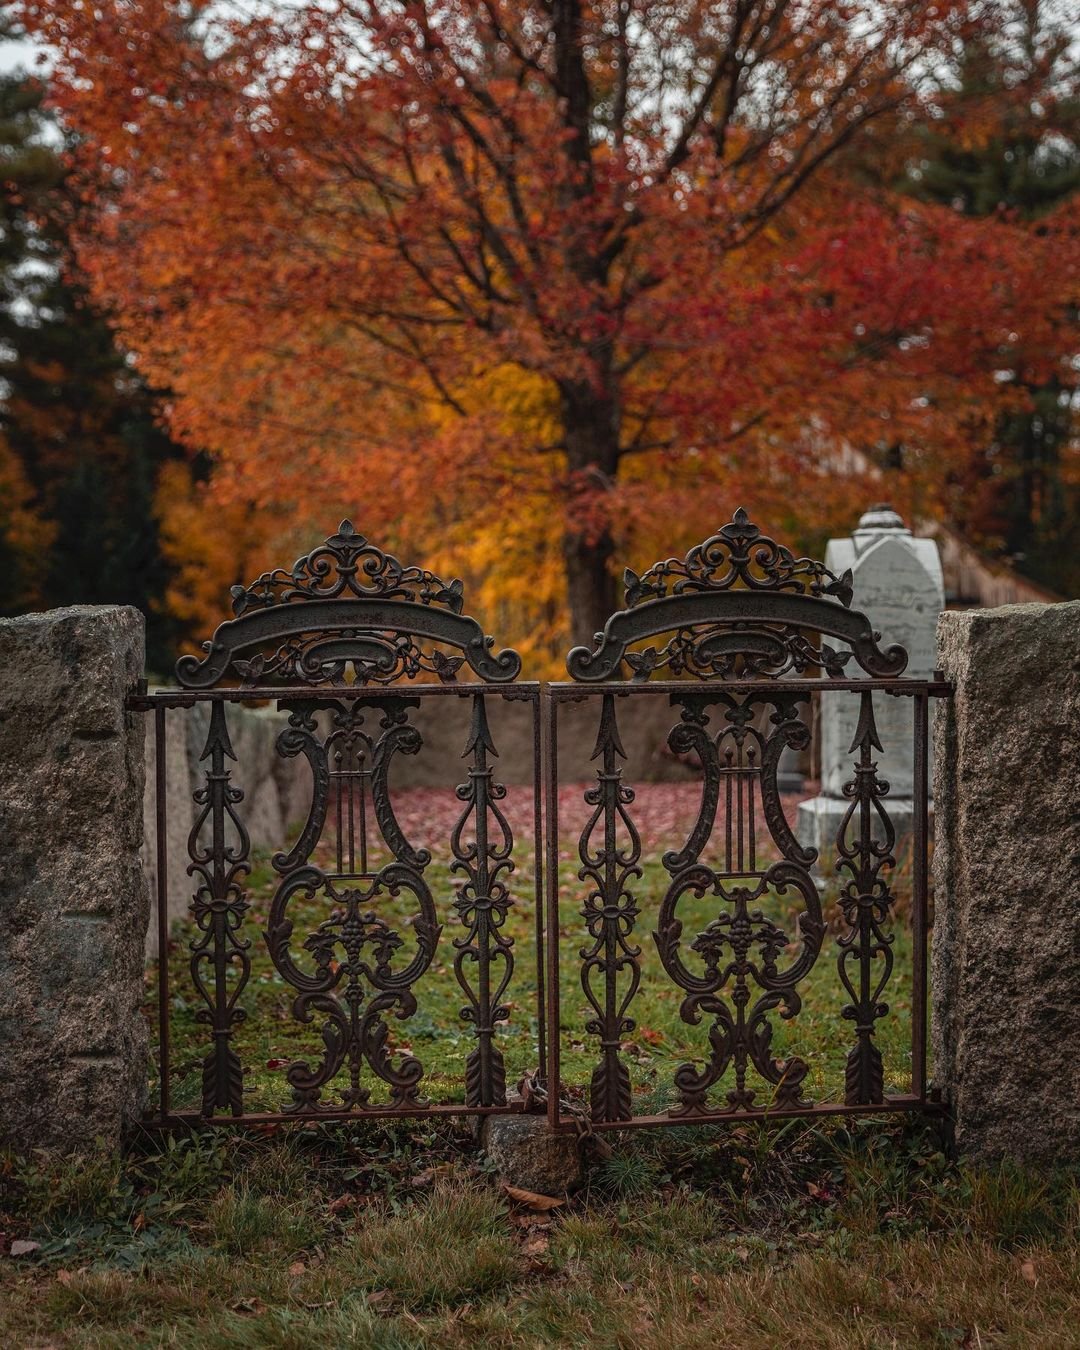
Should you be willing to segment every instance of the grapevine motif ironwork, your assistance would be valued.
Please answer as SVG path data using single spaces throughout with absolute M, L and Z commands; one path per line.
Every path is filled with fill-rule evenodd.
M 681 559 L 659 561 L 640 575 L 628 568 L 624 572 L 625 608 L 613 614 L 596 638 L 597 649 L 575 648 L 568 655 L 567 666 L 574 680 L 597 681 L 613 678 L 624 663 L 638 682 L 661 670 L 705 680 L 758 677 L 771 679 L 821 666 L 829 677 L 841 677 L 852 660 L 870 675 L 900 675 L 908 656 L 902 647 L 879 648 L 879 637 L 864 614 L 851 609 L 852 579 L 850 570 L 838 577 L 817 560 L 801 557 L 767 537 L 740 508 L 728 524 Z M 845 650 L 824 642 L 824 634 L 842 639 Z M 662 645 L 638 645 L 657 635 L 666 637 Z M 818 641 L 807 634 L 823 635 Z
M 495 1024 L 508 1017 L 510 1009 L 502 1002 L 514 969 L 513 940 L 502 931 L 512 902 L 506 879 L 512 870 L 513 833 L 498 803 L 506 797 L 506 787 L 495 781 L 489 757 L 497 754 L 488 723 L 483 694 L 473 694 L 470 734 L 463 757 L 471 757 L 468 780 L 457 787 L 457 796 L 466 805 L 451 835 L 452 871 L 465 877 L 453 904 L 466 932 L 455 940 L 455 975 L 469 1001 L 460 1016 L 474 1026 L 477 1044 L 466 1061 L 466 1104 L 480 1106 L 504 1105 L 506 1100 L 504 1059 L 495 1041 Z
M 418 730 L 407 719 L 418 698 L 399 697 L 365 701 L 301 700 L 289 702 L 289 725 L 278 738 L 278 752 L 286 756 L 304 755 L 312 769 L 312 797 L 308 819 L 293 850 L 276 854 L 271 863 L 283 876 L 272 901 L 265 938 L 274 965 L 296 992 L 292 1014 L 304 1024 L 322 1016 L 323 1059 L 316 1065 L 297 1060 L 284 1073 L 294 1092 L 290 1111 L 311 1112 L 364 1107 L 372 1095 L 362 1078 L 364 1063 L 388 1086 L 392 1110 L 420 1106 L 421 1061 L 405 1049 L 396 1061 L 386 1017 L 407 1020 L 417 1009 L 413 986 L 432 963 L 441 933 L 433 898 L 423 875 L 431 854 L 413 847 L 402 831 L 391 804 L 388 777 L 394 754 L 417 754 L 423 744 Z M 290 907 L 298 899 L 327 901 L 331 914 L 299 944 L 308 957 L 306 965 L 297 958 Z M 379 909 L 408 894 L 418 907 L 408 927 L 415 949 L 407 956 L 407 941 Z M 322 836 L 331 803 L 336 813 L 336 855 L 329 870 L 311 863 L 310 855 Z M 380 836 L 394 855 L 394 862 L 375 868 L 368 837 L 373 817 Z M 349 1076 L 338 1103 L 324 1103 L 322 1092 L 343 1069 Z M 365 710 L 378 708 L 380 736 L 365 730 Z M 329 732 L 320 737 L 318 714 L 329 717 Z
M 586 790 L 584 800 L 593 809 L 579 840 L 580 879 L 592 883 L 581 910 L 592 942 L 581 949 L 581 980 L 584 993 L 596 1015 L 586 1022 L 586 1032 L 600 1038 L 601 1059 L 592 1076 L 590 1088 L 591 1115 L 594 1120 L 627 1120 L 633 1115 L 629 1072 L 620 1055 L 621 1041 L 636 1025 L 627 1012 L 640 985 L 639 948 L 630 940 L 639 911 L 631 889 L 632 882 L 642 876 L 640 837 L 627 809 L 634 800 L 634 790 L 624 783 L 618 761 L 626 757 L 618 732 L 613 695 L 606 694 L 592 760 L 601 760 L 596 785 Z
M 788 1021 L 801 1011 L 799 985 L 815 964 L 825 933 L 818 891 L 807 869 L 816 859 L 815 850 L 800 847 L 785 820 L 775 779 L 781 751 L 805 746 L 810 733 L 797 712 L 806 694 L 750 694 L 741 698 L 719 692 L 671 696 L 673 705 L 681 708 L 681 721 L 670 732 L 668 746 L 677 753 L 695 752 L 702 766 L 703 786 L 699 814 L 682 849 L 667 853 L 662 860 L 672 879 L 660 906 L 654 939 L 663 965 L 676 984 L 686 992 L 679 1014 L 691 1026 L 710 1016 L 708 1060 L 701 1069 L 688 1062 L 676 1070 L 674 1082 L 681 1102 L 669 1113 L 675 1117 L 708 1112 L 708 1092 L 733 1066 L 734 1083 L 726 1098 L 733 1109 L 751 1111 L 775 1106 L 806 1107 L 801 1090 L 809 1068 L 797 1055 L 783 1061 L 771 1055 L 771 1012 Z M 698 960 L 692 969 L 681 954 L 684 926 L 677 909 L 689 895 L 698 900 L 714 895 L 725 908 L 687 944 Z M 793 892 L 803 900 L 794 938 L 766 915 L 756 901 Z M 759 796 L 767 829 L 784 859 L 762 867 L 757 856 L 755 800 Z M 717 867 L 700 860 L 715 829 L 723 797 L 723 855 Z M 772 1088 L 771 1100 L 760 1107 L 746 1077 L 751 1065 Z M 709 709 L 718 705 L 724 709 L 724 723 L 714 733 L 709 727 Z M 757 709 L 768 709 L 772 730 L 767 735 L 754 724 Z M 786 966 L 781 960 L 794 945 L 798 950 Z
M 452 684 L 465 664 L 483 680 L 499 684 L 514 680 L 520 672 L 520 656 L 508 649 L 495 654 L 493 641 L 472 618 L 462 614 L 463 588 L 460 580 L 445 582 L 426 569 L 405 565 L 372 544 L 346 519 L 322 545 L 298 559 L 291 570 L 272 569 L 248 585 L 231 588 L 234 618 L 220 625 L 211 639 L 203 644 L 204 657 L 183 656 L 176 665 L 177 680 L 187 688 L 210 688 L 232 675 L 246 688 L 266 683 L 343 684 L 349 677 L 361 684 L 385 685 L 427 673 Z M 440 645 L 425 646 L 423 638 Z
M 249 836 L 235 808 L 243 800 L 244 792 L 233 784 L 225 760 L 237 760 L 228 733 L 224 703 L 212 705 L 206 741 L 199 763 L 210 761 L 204 773 L 204 785 L 192 794 L 198 813 L 189 836 L 188 853 L 191 860 L 187 870 L 199 883 L 191 902 L 191 913 L 199 934 L 191 943 L 190 970 L 194 986 L 206 1005 L 195 1014 L 199 1022 L 212 1028 L 213 1046 L 204 1059 L 202 1074 L 202 1115 L 211 1116 L 219 1107 L 240 1116 L 243 1108 L 243 1066 L 231 1043 L 233 1028 L 247 1016 L 238 1002 L 250 975 L 249 941 L 239 936 L 248 906 L 243 880 L 249 871 Z
M 860 695 L 860 717 L 849 753 L 858 753 L 854 779 L 844 784 L 843 793 L 851 801 L 837 832 L 838 873 L 848 875 L 838 900 L 849 930 L 839 938 L 838 974 L 852 1002 L 843 1008 L 842 1016 L 855 1022 L 856 1040 L 846 1062 L 845 1101 L 849 1104 L 881 1103 L 884 1099 L 883 1059 L 874 1039 L 876 1021 L 887 1014 L 890 1006 L 881 999 L 893 970 L 893 936 L 884 930 L 894 901 L 885 872 L 894 867 L 895 829 L 882 803 L 889 791 L 889 784 L 878 776 L 874 751 L 882 752 L 875 719 L 872 694 L 867 690 Z M 857 967 L 857 987 L 851 968 Z M 875 963 L 880 961 L 880 970 L 875 974 Z

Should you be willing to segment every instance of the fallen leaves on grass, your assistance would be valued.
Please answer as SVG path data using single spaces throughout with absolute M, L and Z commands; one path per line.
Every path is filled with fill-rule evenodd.
M 547 1212 L 565 1204 L 565 1198 L 559 1198 L 548 1196 L 504 1183 L 503 1190 L 514 1202 L 539 1212 Z

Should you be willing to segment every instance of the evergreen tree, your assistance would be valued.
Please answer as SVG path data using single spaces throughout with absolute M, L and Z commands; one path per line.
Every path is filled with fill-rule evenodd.
M 177 634 L 162 604 L 169 573 L 159 548 L 154 499 L 159 466 L 181 454 L 155 420 L 155 397 L 117 349 L 107 322 L 93 310 L 82 287 L 72 277 L 67 235 L 75 205 L 65 185 L 61 136 L 42 106 L 43 86 L 26 76 L 0 77 L 0 491 L 6 500 L 0 501 L 0 612 L 11 613 L 43 605 L 126 603 L 148 615 L 148 664 L 159 671 L 170 667 Z
M 1008 42 L 975 43 L 964 49 L 956 86 L 945 99 L 946 115 L 941 129 L 923 128 L 921 153 L 909 170 L 905 190 L 974 217 L 1006 212 L 1037 222 L 1080 189 L 1080 91 L 1074 35 L 1059 6 L 1040 0 L 1014 0 Z M 972 463 L 969 477 L 954 484 L 956 523 L 973 539 L 1009 557 L 1027 575 L 1061 594 L 1080 594 L 1080 490 L 1066 466 L 1071 439 L 1076 433 L 1076 387 L 1062 376 L 1029 368 L 1021 342 L 1002 356 L 1002 369 L 1026 396 L 1027 408 L 1001 418 L 995 438 Z

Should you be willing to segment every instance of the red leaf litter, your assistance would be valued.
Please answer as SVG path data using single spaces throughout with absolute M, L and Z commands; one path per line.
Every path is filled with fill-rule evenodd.
M 701 784 L 693 782 L 647 783 L 634 785 L 634 801 L 626 808 L 640 835 L 645 855 L 683 841 L 696 819 L 701 797 Z M 429 848 L 437 858 L 446 854 L 446 843 L 464 808 L 452 788 L 426 788 L 402 789 L 394 793 L 394 810 L 407 838 L 416 846 Z M 591 783 L 561 784 L 558 799 L 558 812 L 561 853 L 576 858 L 576 840 L 592 812 L 583 795 Z M 532 785 L 509 785 L 505 798 L 499 804 L 514 834 L 516 855 L 528 851 L 532 844 L 534 824 Z M 787 820 L 793 827 L 798 803 L 813 795 L 816 785 L 808 782 L 802 793 L 782 795 L 781 799 Z M 763 851 L 773 850 L 758 799 L 755 803 L 756 836 Z M 723 801 L 717 814 L 717 831 L 723 831 Z M 466 838 L 471 836 L 471 824 L 466 826 Z

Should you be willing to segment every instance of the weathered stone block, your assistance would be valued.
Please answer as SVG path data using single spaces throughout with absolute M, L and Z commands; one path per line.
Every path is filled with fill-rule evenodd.
M 938 630 L 938 665 L 957 688 L 953 699 L 939 703 L 936 724 L 935 924 L 932 950 L 933 1070 L 953 1112 L 958 1146 L 973 1156 L 1043 1162 L 1080 1161 L 1080 917 L 1074 891 L 1080 864 L 1080 602 L 1054 605 L 1028 604 L 942 615 Z
M 125 713 L 124 700 L 143 670 L 143 617 L 134 609 L 117 607 L 75 607 L 0 621 L 0 837 L 5 847 L 0 872 L 0 1058 L 5 1070 L 0 1102 L 0 1137 L 19 1148 L 46 1147 L 68 1150 L 91 1145 L 97 1137 L 114 1144 L 127 1123 L 138 1115 L 145 1094 L 147 1034 L 140 1008 L 143 998 L 143 955 L 149 903 L 142 863 L 143 717 Z
M 481 1128 L 481 1144 L 488 1156 L 496 1166 L 502 1179 L 512 1185 L 542 1194 L 557 1197 L 580 1186 L 582 1178 L 581 1151 L 577 1135 L 557 1133 L 550 1129 L 546 1116 L 520 1115 L 485 1117 Z

